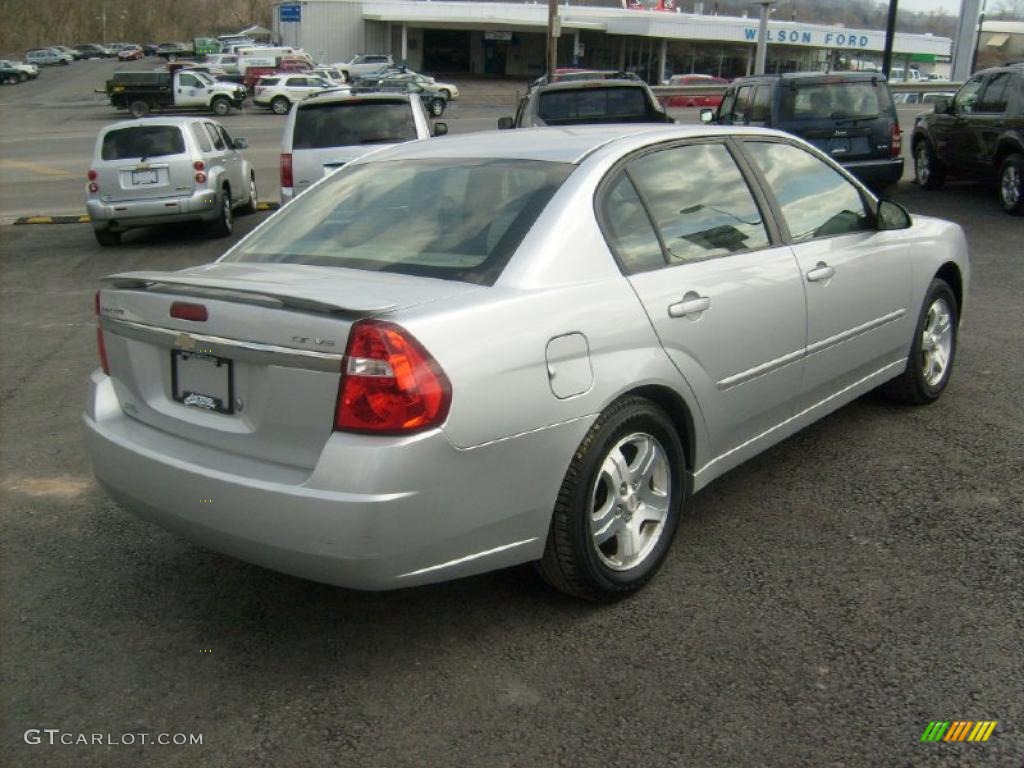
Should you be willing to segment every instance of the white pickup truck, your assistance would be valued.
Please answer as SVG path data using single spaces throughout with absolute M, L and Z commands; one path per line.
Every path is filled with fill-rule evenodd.
M 159 109 L 187 109 L 212 111 L 219 116 L 227 115 L 231 108 L 240 109 L 246 95 L 245 89 L 237 83 L 216 81 L 203 72 L 190 71 L 186 69 L 174 69 L 169 72 L 139 72 L 133 71 L 115 72 L 113 78 L 106 83 L 106 92 L 112 105 L 116 108 L 129 110 L 133 117 L 139 118 Z
M 357 54 L 349 62 L 333 64 L 343 74 L 348 82 L 358 77 L 395 66 L 391 54 Z

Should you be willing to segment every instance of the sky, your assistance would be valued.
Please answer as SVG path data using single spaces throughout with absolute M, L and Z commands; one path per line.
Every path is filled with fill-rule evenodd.
M 928 12 L 934 10 L 942 10 L 951 15 L 959 15 L 960 4 L 958 0 L 898 0 L 898 7 L 909 11 L 922 12 Z

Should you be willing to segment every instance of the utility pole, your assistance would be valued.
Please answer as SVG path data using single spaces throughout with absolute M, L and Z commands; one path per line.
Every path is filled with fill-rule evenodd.
M 961 82 L 967 80 L 971 73 L 971 68 L 977 37 L 976 33 L 982 4 L 982 0 L 961 0 L 961 4 L 956 37 L 954 41 L 951 80 Z
M 761 75 L 765 73 L 766 63 L 768 22 L 769 10 L 772 5 L 774 5 L 775 0 L 757 0 L 753 3 L 760 6 L 760 18 L 755 58 L 754 75 Z
M 557 68 L 557 39 L 560 35 L 560 23 L 558 7 L 558 0 L 549 0 L 548 5 L 547 54 L 547 63 L 546 61 L 548 81 L 553 82 L 555 78 L 555 71 Z
M 971 66 L 970 74 L 973 74 L 977 68 L 977 62 L 980 46 L 980 39 L 984 22 L 985 20 L 984 5 L 979 17 L 977 32 Z
M 890 0 L 887 21 L 886 34 L 884 46 L 882 68 L 883 73 L 887 80 L 890 78 L 890 74 L 892 63 L 895 30 L 898 8 L 897 9 L 898 0 Z M 905 77 L 909 80 L 909 68 L 905 73 Z

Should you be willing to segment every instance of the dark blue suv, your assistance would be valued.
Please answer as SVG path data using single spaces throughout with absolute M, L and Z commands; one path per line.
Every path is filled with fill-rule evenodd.
M 896 110 L 884 76 L 880 73 L 852 72 L 821 73 L 821 72 L 757 76 L 737 79 L 729 86 L 717 111 L 702 109 L 701 120 L 726 125 L 748 125 L 779 129 L 801 137 L 824 152 L 866 183 L 881 188 L 898 182 L 903 173 L 902 138 Z

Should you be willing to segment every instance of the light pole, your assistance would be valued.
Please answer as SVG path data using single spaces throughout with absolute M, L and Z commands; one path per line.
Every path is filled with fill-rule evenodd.
M 756 75 L 761 75 L 765 73 L 767 49 L 768 18 L 771 6 L 775 5 L 775 0 L 755 0 L 754 5 L 760 6 L 760 18 L 756 50 L 754 73 Z
M 558 0 L 549 0 L 549 6 L 547 40 L 547 74 L 549 82 L 555 82 L 555 71 L 557 67 L 557 39 L 560 34 L 560 21 L 558 13 Z

